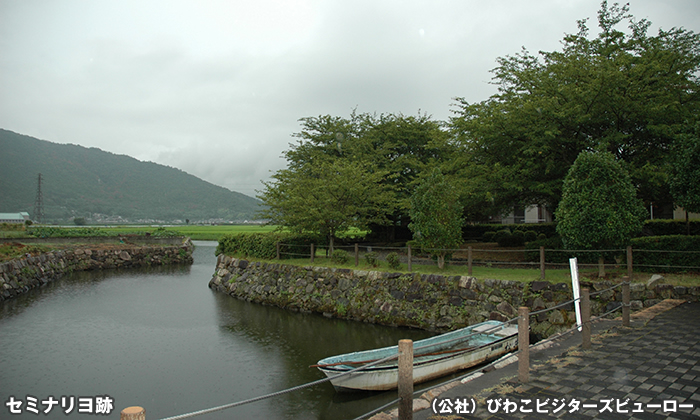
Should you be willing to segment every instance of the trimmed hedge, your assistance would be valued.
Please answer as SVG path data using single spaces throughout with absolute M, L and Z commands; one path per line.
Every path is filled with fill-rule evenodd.
M 264 233 L 252 233 L 230 234 L 224 235 L 219 239 L 219 243 L 216 250 L 216 255 L 223 253 L 229 255 L 236 255 L 264 259 L 272 259 L 276 258 L 276 245 L 279 241 L 281 245 L 281 259 L 301 258 L 301 255 L 291 255 L 294 254 L 305 254 L 310 257 L 310 246 L 312 243 L 318 245 L 325 245 L 325 241 L 317 235 L 309 234 L 297 234 L 282 232 L 268 232 Z
M 658 220 L 646 220 L 644 224 L 643 231 L 652 236 L 687 235 L 687 225 L 685 220 L 666 220 L 660 219 Z M 689 222 L 690 228 L 690 235 L 700 235 L 700 220 L 692 220 Z
M 636 238 L 632 239 L 633 257 L 633 262 L 634 266 L 654 265 L 658 267 L 639 267 L 643 269 L 658 272 L 680 272 L 684 271 L 695 272 L 700 272 L 700 236 L 674 235 L 668 236 L 657 236 Z M 670 251 L 668 252 L 644 252 L 644 250 L 663 251 Z M 679 267 L 696 267 L 687 269 L 681 268 L 675 268 L 672 266 Z
M 484 239 L 484 235 L 488 232 L 497 232 L 506 229 L 513 231 L 519 230 L 522 231 L 534 231 L 537 235 L 544 234 L 548 237 L 556 236 L 556 223 L 527 223 L 523 224 L 481 224 L 467 225 L 463 226 L 462 231 L 464 240 Z

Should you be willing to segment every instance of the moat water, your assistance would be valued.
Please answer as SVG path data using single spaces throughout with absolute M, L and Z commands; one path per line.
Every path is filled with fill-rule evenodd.
M 108 418 L 118 418 L 122 408 L 138 405 L 145 408 L 147 420 L 155 420 L 244 400 L 289 388 L 323 378 L 321 372 L 308 366 L 330 355 L 396 344 L 402 338 L 419 339 L 433 335 L 424 331 L 393 328 L 358 322 L 331 319 L 315 314 L 304 314 L 246 302 L 210 290 L 207 285 L 215 269 L 215 242 L 195 242 L 194 265 L 74 273 L 44 287 L 0 304 L 0 418 L 93 419 L 103 417 L 77 411 L 80 398 L 109 396 L 114 407 Z M 353 419 L 396 398 L 396 392 L 349 394 L 337 394 L 329 383 L 325 383 L 285 395 L 197 417 L 201 419 Z M 20 415 L 12 415 L 6 403 L 12 399 L 23 402 Z M 35 398 L 38 415 L 26 410 L 30 398 Z M 47 415 L 42 414 L 51 397 L 58 402 Z M 66 415 L 71 397 L 75 399 L 72 412 Z

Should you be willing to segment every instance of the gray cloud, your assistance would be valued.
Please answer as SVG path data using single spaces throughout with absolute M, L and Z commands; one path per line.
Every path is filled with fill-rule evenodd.
M 80 144 L 177 167 L 211 182 L 252 196 L 273 171 L 285 166 L 280 156 L 293 140 L 291 134 L 299 130 L 298 118 L 328 114 L 347 116 L 356 106 L 359 112 L 416 114 L 420 110 L 443 120 L 448 118 L 454 96 L 477 102 L 496 92 L 490 81 L 496 57 L 517 53 L 523 45 L 532 51 L 557 49 L 564 33 L 576 32 L 576 20 L 589 17 L 593 28 L 599 2 L 579 0 L 499 1 L 273 1 L 239 2 L 223 1 L 52 1 L 28 0 L 0 2 L 0 127 L 55 142 Z M 666 1 L 640 0 L 631 2 L 631 13 L 656 23 L 652 30 L 681 26 L 693 30 L 700 18 L 700 5 L 692 0 Z

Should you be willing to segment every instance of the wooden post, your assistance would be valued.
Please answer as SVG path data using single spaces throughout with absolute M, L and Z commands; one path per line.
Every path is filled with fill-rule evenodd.
M 623 296 L 622 301 L 622 316 L 623 326 L 628 327 L 630 326 L 630 289 L 629 278 L 623 277 L 624 282 L 622 286 L 622 292 Z
M 582 342 L 582 349 L 591 349 L 591 326 L 590 319 L 591 315 L 590 296 L 589 289 L 584 287 L 581 291 L 581 304 Z
M 311 263 L 315 262 L 314 261 L 315 253 L 315 248 L 313 242 L 311 245 Z
M 470 245 L 468 248 L 468 275 L 471 276 L 472 276 L 472 248 Z
M 278 242 L 276 242 L 276 259 L 279 260 L 280 258 L 280 243 Z
M 632 247 L 628 245 L 627 250 L 627 273 L 628 281 L 631 282 L 633 278 L 633 264 Z
M 398 385 L 399 409 L 398 415 L 399 420 L 412 420 L 413 408 L 413 342 L 409 339 L 401 339 L 398 345 L 399 354 L 398 359 Z
M 603 256 L 600 256 L 598 262 L 599 273 L 598 276 L 600 278 L 604 278 L 605 276 L 605 260 Z
M 355 266 L 358 266 L 359 264 L 359 247 L 358 243 L 355 243 L 354 247 L 355 259 Z
M 123 409 L 120 414 L 120 420 L 145 420 L 145 408 L 137 406 L 134 406 Z
M 529 309 L 526 307 L 520 307 L 518 311 L 519 315 L 518 322 L 518 377 L 521 382 L 525 383 L 529 381 Z
M 412 270 L 412 259 L 411 248 L 410 244 L 407 244 L 407 258 L 408 260 L 407 264 L 407 268 L 408 272 L 411 272 Z
M 545 250 L 544 246 L 540 246 L 540 276 L 541 280 L 545 280 Z

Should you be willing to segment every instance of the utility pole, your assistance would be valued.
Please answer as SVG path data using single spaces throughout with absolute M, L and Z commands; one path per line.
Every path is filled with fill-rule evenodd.
M 38 175 L 38 183 L 36 196 L 34 208 L 34 221 L 37 223 L 42 223 L 44 215 L 43 202 L 43 196 L 41 188 L 42 180 L 42 175 L 40 172 Z

